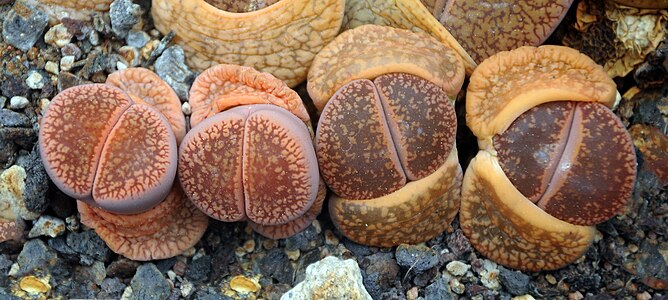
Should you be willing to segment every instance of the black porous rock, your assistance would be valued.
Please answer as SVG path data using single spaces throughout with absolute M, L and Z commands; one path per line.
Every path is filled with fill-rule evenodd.
M 456 294 L 452 293 L 445 277 L 441 276 L 441 277 L 434 281 L 433 283 L 426 287 L 425 292 L 425 296 L 424 294 L 425 299 L 436 299 L 447 300 L 456 299 Z
M 198 283 L 203 282 L 208 280 L 211 272 L 212 264 L 212 260 L 210 256 L 206 255 L 193 260 L 187 267 L 185 273 L 185 277 L 192 281 L 194 283 Z
M 33 273 L 35 271 L 39 270 L 47 272 L 55 265 L 58 260 L 57 254 L 39 239 L 33 239 L 26 242 L 20 254 L 18 255 L 17 262 L 19 266 L 18 276 L 22 276 Z
M 49 17 L 44 13 L 31 6 L 26 4 L 21 1 L 17 1 L 5 17 L 3 24 L 2 32 L 4 40 L 13 46 L 25 52 L 29 50 L 39 39 L 42 35 L 42 33 L 48 24 Z
M 87 230 L 79 233 L 75 232 L 71 232 L 68 234 L 66 239 L 68 246 L 81 255 L 81 263 L 85 265 L 90 265 L 96 260 L 105 262 L 109 259 L 111 252 L 102 239 L 92 230 Z
M 280 249 L 274 248 L 267 253 L 266 256 L 259 260 L 259 267 L 261 274 L 265 276 L 270 277 L 278 281 L 279 283 L 292 284 L 292 278 L 294 271 L 294 269 L 286 253 Z
M 504 286 L 507 292 L 515 296 L 527 294 L 529 286 L 530 278 L 529 276 L 518 271 L 513 271 L 505 268 L 499 265 L 499 276 L 501 284 Z
M 130 283 L 132 289 L 132 293 L 129 299 L 141 300 L 166 299 L 171 293 L 170 285 L 166 278 L 162 274 L 153 263 L 147 263 L 138 267 L 136 272 Z
M 439 255 L 432 249 L 423 245 L 412 245 L 402 244 L 397 247 L 395 255 L 398 265 L 407 268 L 415 274 L 418 274 L 434 267 L 439 263 Z

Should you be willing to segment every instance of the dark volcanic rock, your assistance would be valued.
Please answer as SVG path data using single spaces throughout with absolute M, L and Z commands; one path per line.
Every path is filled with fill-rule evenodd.
M 190 86 L 194 80 L 196 74 L 191 71 L 185 63 L 185 56 L 182 48 L 178 46 L 173 46 L 166 49 L 155 61 L 155 71 L 164 81 L 172 87 L 180 99 L 184 101 L 188 99 L 188 94 Z
M 423 245 L 414 245 L 400 244 L 396 250 L 396 259 L 398 264 L 403 267 L 408 268 L 415 273 L 420 273 L 436 266 L 439 262 L 439 255 L 432 249 Z
M 309 226 L 303 231 L 298 233 L 291 237 L 285 239 L 285 244 L 286 250 L 291 251 L 298 249 L 305 252 L 314 249 L 320 245 L 322 245 L 322 236 L 318 234 L 313 226 Z
M 46 14 L 18 0 L 7 14 L 4 19 L 2 33 L 5 40 L 6 41 L 13 46 L 25 52 L 29 50 L 37 41 L 41 36 L 48 23 L 49 18 Z
M 114 277 L 115 278 L 108 278 L 104 279 L 104 280 L 100 286 L 101 290 L 96 297 L 99 299 L 120 299 L 123 292 L 126 287 L 119 279 Z
M 292 284 L 292 278 L 294 271 L 294 269 L 287 256 L 283 250 L 276 248 L 271 250 L 258 262 L 260 271 L 262 275 L 276 279 L 279 283 Z
M 383 292 L 388 290 L 395 282 L 399 273 L 399 267 L 392 252 L 379 252 L 366 257 L 360 262 L 360 266 L 364 268 L 364 284 L 371 296 L 375 299 L 380 299 Z
M 425 288 L 425 299 L 436 299 L 445 300 L 456 299 L 456 295 L 451 292 L 445 277 L 442 276 Z
M 458 229 L 447 237 L 447 243 L 448 247 L 452 250 L 453 254 L 456 256 L 455 259 L 461 259 L 463 255 L 470 253 L 473 249 L 467 237 L 463 233 L 462 229 Z
M 111 3 L 109 12 L 111 21 L 112 32 L 119 38 L 124 39 L 135 24 L 137 24 L 141 16 L 141 8 L 138 4 L 134 4 L 131 0 L 117 0 Z
M 529 276 L 517 271 L 512 271 L 505 268 L 499 265 L 499 276 L 501 284 L 505 287 L 506 291 L 515 296 L 527 294 L 530 280 Z
M 93 263 L 92 259 L 104 262 L 108 260 L 111 252 L 102 239 L 92 230 L 87 230 L 80 233 L 70 232 L 67 236 L 67 244 L 75 251 L 81 255 L 80 262 L 85 265 L 89 265 Z
M 49 184 L 49 179 L 41 160 L 38 147 L 34 147 L 32 152 L 29 155 L 21 157 L 17 160 L 17 164 L 25 169 L 26 173 L 24 196 L 26 207 L 29 211 L 40 214 L 46 210 L 48 203 L 46 196 Z
M 170 294 L 170 284 L 154 264 L 148 263 L 138 267 L 136 273 L 132 279 L 130 284 L 132 289 L 132 293 L 130 299 L 144 300 L 161 299 L 166 299 Z
M 23 249 L 16 260 L 19 266 L 18 276 L 29 274 L 37 270 L 47 271 L 56 264 L 58 258 L 57 254 L 40 240 L 38 239 L 35 239 L 25 242 Z
M 211 257 L 206 255 L 192 261 L 187 267 L 185 273 L 185 277 L 192 281 L 193 283 L 197 283 L 207 281 L 211 272 L 212 264 L 211 266 L 212 261 Z
M 0 109 L 0 127 L 30 127 L 31 125 L 30 120 L 23 114 L 15 112 L 11 110 L 5 109 Z

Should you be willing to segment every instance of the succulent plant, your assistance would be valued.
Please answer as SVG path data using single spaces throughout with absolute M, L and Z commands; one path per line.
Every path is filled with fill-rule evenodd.
M 387 246 L 424 241 L 442 232 L 448 227 L 458 208 L 461 174 L 455 147 L 456 117 L 451 101 L 463 84 L 464 68 L 456 53 L 429 36 L 395 28 L 372 25 L 364 25 L 343 33 L 318 54 L 310 71 L 308 90 L 317 108 L 322 109 L 316 135 L 316 150 L 321 172 L 325 181 L 335 194 L 330 200 L 330 214 L 336 226 L 349 238 L 359 243 L 377 246 Z M 388 49 L 381 52 L 376 49 Z
M 87 84 L 73 87 L 65 90 L 54 97 L 42 119 L 39 135 L 40 154 L 47 172 L 57 187 L 69 196 L 117 213 L 136 213 L 148 210 L 164 199 L 169 192 L 176 174 L 177 158 L 177 147 L 175 138 L 169 122 L 159 111 L 147 105 L 135 103 L 128 94 L 113 86 L 101 84 Z
M 632 192 L 636 173 L 636 159 L 630 136 L 621 122 L 610 110 L 616 99 L 616 86 L 603 70 L 590 59 L 573 49 L 558 46 L 526 47 L 511 51 L 501 52 L 482 62 L 471 77 L 467 93 L 467 123 L 478 139 L 480 150 L 469 166 L 464 177 L 460 222 L 462 229 L 476 249 L 497 262 L 514 268 L 533 271 L 559 268 L 575 260 L 583 254 L 592 242 L 595 230 L 592 225 L 605 221 L 623 209 Z
M 203 72 L 196 80 L 191 90 L 192 117 L 193 129 L 186 135 L 179 153 L 179 179 L 189 199 L 199 208 L 213 218 L 227 222 L 248 220 L 257 231 L 271 238 L 283 238 L 299 232 L 311 223 L 320 212 L 326 191 L 325 186 L 321 183 L 311 134 L 309 118 L 299 96 L 282 82 L 269 74 L 259 72 L 251 68 L 232 65 L 218 65 Z
M 338 34 L 343 16 L 344 0 L 326 0 L 234 1 L 174 0 L 159 0 L 152 3 L 151 13 L 157 29 L 164 33 L 171 31 L 175 33 L 175 43 L 181 46 L 186 54 L 187 64 L 198 71 L 222 63 L 248 66 L 269 73 L 286 82 L 289 86 L 294 86 L 303 81 L 315 54 Z

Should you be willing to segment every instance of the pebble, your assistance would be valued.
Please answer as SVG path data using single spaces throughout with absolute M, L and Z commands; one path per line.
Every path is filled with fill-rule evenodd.
M 0 127 L 31 127 L 30 119 L 23 114 L 19 113 L 6 109 L 0 109 Z
M 44 36 L 44 40 L 46 43 L 54 46 L 60 48 L 70 43 L 73 36 L 65 25 L 61 24 L 57 24 L 49 29 Z
M 4 96 L 10 98 L 16 96 L 20 96 L 27 95 L 30 90 L 23 80 L 20 77 L 9 74 L 4 74 L 6 75 L 5 79 L 0 84 L 0 90 Z
M 116 277 L 111 278 L 105 278 L 100 286 L 102 291 L 97 296 L 97 298 L 102 299 L 118 299 L 122 296 L 123 290 L 127 287 Z
M 473 249 L 467 237 L 463 233 L 462 229 L 458 229 L 447 237 L 447 245 L 452 251 L 456 258 L 462 258 L 462 256 L 472 251 Z
M 0 109 L 4 108 L 5 105 L 8 99 L 8 98 L 4 96 L 0 96 Z
M 76 44 L 70 43 L 61 48 L 61 52 L 62 56 L 73 56 L 75 61 L 76 60 L 80 59 L 82 55 L 82 51 Z
M 57 263 L 58 259 L 57 254 L 40 240 L 38 239 L 33 239 L 27 241 L 24 245 L 22 250 L 18 256 L 16 264 L 19 266 L 14 275 L 10 274 L 8 275 L 17 276 L 22 276 L 30 274 L 37 270 L 47 271 Z
M 63 71 L 69 71 L 71 70 L 75 60 L 75 57 L 71 55 L 66 55 L 68 56 L 63 56 L 60 61 L 60 69 Z
M 23 109 L 29 105 L 29 100 L 26 98 L 22 96 L 15 96 L 10 99 L 10 103 L 9 108 L 13 110 L 19 110 Z
M 24 203 L 19 206 L 22 219 L 32 220 L 36 219 L 41 213 L 45 211 L 49 204 L 49 202 L 46 198 L 46 193 L 48 189 L 49 179 L 40 157 L 39 150 L 33 150 L 27 155 L 20 156 L 17 160 L 17 165 L 23 167 L 27 176 L 25 180 L 25 188 L 23 193 Z M 26 212 L 22 212 L 24 205 Z
M 29 238 L 32 238 L 40 236 L 46 236 L 55 237 L 64 233 L 66 229 L 65 223 L 61 219 L 46 215 L 44 215 L 39 217 L 39 218 L 34 224 L 28 235 Z
M 462 262 L 458 261 L 452 261 L 446 265 L 446 270 L 447 268 L 448 272 L 454 276 L 463 276 L 470 268 L 470 266 Z
M 334 234 L 331 230 L 326 230 L 325 233 L 325 244 L 335 246 L 339 244 L 339 240 Z
M 495 290 L 500 287 L 498 265 L 490 260 L 484 260 L 483 265 L 483 269 L 480 273 L 480 278 L 483 285 L 489 289 Z
M 138 49 L 143 47 L 150 41 L 150 37 L 146 32 L 142 31 L 129 31 L 129 32 L 126 38 L 126 43 L 127 45 Z
M 523 295 L 519 296 L 517 296 L 510 299 L 512 300 L 534 300 L 536 299 L 532 296 L 528 294 Z
M 462 295 L 465 291 L 465 285 L 460 282 L 457 278 L 452 278 L 449 282 L 449 286 L 451 290 L 455 293 L 459 295 Z
M 231 279 L 230 284 L 230 288 L 239 293 L 254 293 L 260 290 L 261 286 L 258 282 L 243 275 L 237 275 Z
M 3 24 L 2 33 L 5 41 L 15 47 L 25 52 L 31 49 L 33 45 L 37 42 L 42 35 L 42 33 L 48 24 L 49 18 L 46 14 L 21 1 L 17 1 L 9 12 L 5 15 Z
M 530 278 L 529 276 L 518 271 L 512 271 L 502 267 L 499 267 L 499 278 L 502 284 L 505 288 L 507 292 L 514 296 L 522 295 L 527 293 L 529 286 Z
M 166 299 L 170 294 L 170 283 L 157 268 L 153 263 L 148 263 L 139 266 L 131 281 L 130 286 L 132 290 L 132 293 L 128 299 L 135 299 L 139 300 L 148 299 Z
M 58 75 L 59 71 L 58 63 L 51 61 L 47 61 L 45 65 L 45 70 L 50 73 L 56 75 Z
M 100 37 L 98 32 L 97 31 L 92 31 L 89 35 L 88 40 L 92 46 L 98 46 L 100 43 Z
M 17 218 L 20 213 L 20 208 L 21 206 L 25 207 L 25 200 L 22 193 L 25 191 L 25 180 L 27 176 L 24 168 L 16 165 L 15 165 L 3 171 L 0 175 L 0 198 L 3 208 L 6 210 L 1 213 L 7 217 L 12 216 L 12 218 Z
M 576 292 L 569 293 L 568 296 L 568 300 L 579 300 L 584 299 L 584 296 L 578 291 L 574 291 Z
M 299 249 L 295 249 L 293 250 L 285 250 L 286 255 L 287 255 L 290 260 L 295 261 L 300 258 L 301 253 Z
M 276 279 L 280 283 L 288 284 L 292 284 L 292 278 L 294 271 L 294 269 L 288 257 L 285 252 L 278 248 L 275 248 L 269 251 L 268 251 L 266 255 L 258 261 L 259 268 L 262 275 L 268 277 Z
M 256 243 L 254 239 L 250 239 L 246 241 L 245 241 L 243 245 L 243 249 L 248 253 L 252 253 L 255 249 L 256 245 Z
M 413 272 L 417 274 L 425 271 L 434 267 L 438 264 L 439 260 L 437 252 L 430 248 L 424 245 L 412 245 L 402 244 L 397 247 L 395 254 L 398 264 L 403 267 L 408 268 Z
M 117 60 L 116 65 L 117 70 L 123 70 L 128 68 L 128 66 L 122 62 Z
M 48 282 L 49 282 L 49 277 L 43 278 L 38 277 L 30 275 L 32 276 L 27 276 L 20 279 L 19 284 L 20 289 L 24 291 L 33 297 L 40 298 L 44 297 L 48 294 L 51 289 L 51 287 Z
M 336 257 L 329 256 L 307 267 L 305 279 L 281 297 L 281 300 L 304 299 L 372 299 L 362 283 L 362 277 L 358 264 L 353 260 L 342 260 Z
M 181 297 L 187 298 L 188 297 L 194 292 L 195 289 L 194 284 L 187 280 L 182 282 L 181 281 L 180 292 Z
M 142 11 L 140 5 L 134 3 L 130 0 L 116 0 L 110 4 L 109 13 L 112 31 L 118 38 L 124 39 L 135 24 L 137 24 L 140 20 Z
M 32 70 L 27 74 L 29 74 L 26 80 L 26 85 L 32 89 L 40 89 L 44 87 L 44 83 L 43 80 L 44 78 L 40 72 L 33 70 Z
M 183 114 L 187 116 L 190 116 L 192 112 L 191 110 L 191 106 L 190 106 L 189 102 L 184 102 L 181 107 Z M 269 239 L 265 241 L 274 241 Z
M 400 270 L 399 267 L 394 258 L 393 253 L 389 252 L 378 252 L 364 258 L 361 262 L 362 266 L 366 266 L 365 271 L 364 284 L 368 291 L 374 299 L 382 298 L 382 293 L 390 288 L 392 283 L 395 282 Z
M 194 79 L 195 74 L 191 72 L 185 63 L 185 56 L 182 48 L 178 46 L 173 46 L 166 49 L 155 62 L 155 71 L 162 79 L 172 87 L 182 101 L 186 101 L 187 99 L 190 85 Z
M 637 294 L 636 296 L 636 300 L 648 300 L 652 299 L 652 297 L 646 290 L 645 292 Z
M 451 291 L 448 285 L 446 276 L 441 276 L 431 284 L 425 288 L 425 292 L 424 293 L 425 299 L 430 299 L 449 300 L 457 298 Z
M 111 254 L 111 252 L 102 239 L 92 230 L 88 230 L 81 232 L 69 232 L 66 238 L 67 245 L 81 255 L 82 264 L 90 265 L 95 262 L 90 259 L 106 262 Z
M 206 281 L 209 277 L 211 272 L 212 266 L 212 260 L 211 256 L 206 255 L 197 259 L 193 259 L 187 267 L 185 271 L 184 276 L 193 282 L 197 283 Z
M 139 52 L 136 48 L 129 46 L 124 46 L 120 48 L 119 48 L 118 52 L 122 59 L 126 62 L 129 67 L 135 67 L 139 65 L 140 61 L 140 57 Z
M 418 291 L 417 287 L 414 287 L 410 289 L 406 292 L 406 299 L 409 300 L 416 300 L 418 297 Z
M 556 279 L 553 275 L 549 274 L 546 274 L 545 277 L 546 281 L 551 284 L 553 285 L 557 284 L 557 280 Z

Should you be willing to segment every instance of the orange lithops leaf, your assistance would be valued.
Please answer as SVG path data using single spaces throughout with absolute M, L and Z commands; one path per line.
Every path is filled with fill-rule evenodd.
M 615 84 L 607 75 L 603 69 L 588 57 L 574 49 L 560 46 L 547 46 L 535 47 L 525 46 L 512 51 L 500 52 L 481 63 L 471 77 L 467 92 L 466 110 L 467 114 L 467 125 L 480 140 L 504 131 L 520 114 L 541 103 L 564 100 L 577 101 L 593 101 L 602 103 L 611 108 L 615 102 L 617 93 Z
M 181 107 L 181 103 L 178 97 L 171 87 L 156 74 L 148 69 L 142 68 L 127 68 L 129 69 L 119 70 L 109 75 L 105 83 L 119 88 L 124 91 L 132 98 L 135 103 L 148 105 L 156 109 L 164 115 L 170 123 L 178 144 L 179 144 L 185 135 L 186 131 L 185 117 L 182 112 Z
M 144 213 L 132 215 L 117 215 L 95 208 L 81 201 L 77 204 L 81 217 L 81 222 L 87 226 L 93 228 L 109 247 L 113 251 L 130 259 L 143 261 L 169 258 L 177 255 L 194 246 L 204 233 L 208 224 L 208 217 L 196 208 L 187 199 L 178 185 L 174 185 L 166 199 L 159 205 Z M 154 222 L 161 225 L 156 227 Z
M 632 141 L 624 126 L 610 109 L 615 101 L 615 85 L 602 69 L 576 50 L 555 46 L 524 47 L 508 52 L 502 52 L 484 61 L 471 77 L 467 98 L 467 123 L 478 139 L 480 150 L 467 169 L 462 189 L 460 224 L 476 249 L 497 262 L 514 268 L 533 271 L 560 268 L 580 257 L 592 242 L 595 229 L 591 226 L 606 220 L 622 211 L 631 195 L 635 183 L 636 159 Z
M 189 93 L 189 101 L 192 111 L 190 123 L 193 128 L 203 120 L 227 109 L 240 105 L 257 104 L 272 104 L 285 109 L 289 111 L 310 126 L 310 118 L 298 94 L 287 86 L 284 82 L 267 73 L 259 72 L 253 68 L 234 65 L 221 64 L 210 68 L 201 73 L 194 82 Z
M 153 3 L 151 13 L 157 29 L 164 33 L 172 31 L 176 34 L 174 41 L 185 50 L 188 65 L 198 70 L 202 70 L 221 63 L 249 66 L 261 71 L 269 73 L 286 82 L 288 86 L 295 86 L 306 78 L 307 71 L 315 55 L 338 34 L 343 16 L 344 0 L 294 0 L 270 1 L 262 5 L 253 5 L 261 2 L 241 1 L 159 0 Z
M 454 98 L 461 88 L 464 78 L 464 67 L 462 62 L 453 50 L 427 35 L 406 30 L 374 25 L 364 25 L 351 30 L 345 31 L 318 53 L 309 71 L 307 87 L 309 94 L 318 110 L 321 112 L 327 102 L 339 88 L 351 81 L 357 79 L 373 79 L 378 76 L 389 73 L 408 73 L 428 80 L 444 90 L 448 96 Z
M 118 213 L 136 213 L 147 210 L 163 200 L 167 194 L 176 174 L 177 147 L 174 135 L 166 118 L 156 110 L 148 106 L 134 103 L 126 93 L 110 85 L 92 84 L 72 87 L 55 96 L 42 119 L 39 135 L 40 152 L 47 172 L 56 185 L 64 192 L 70 196 Z

